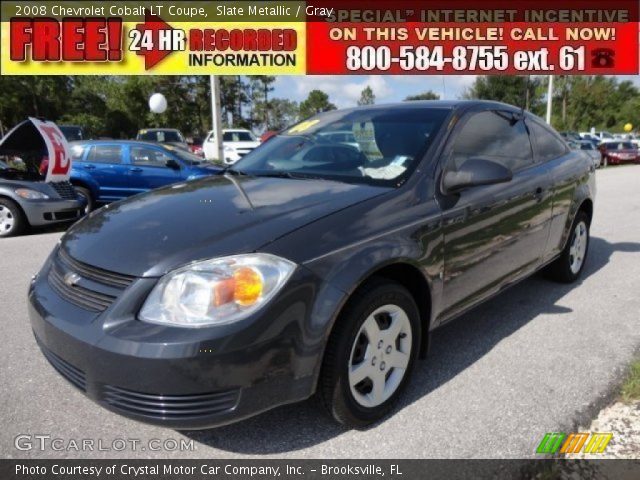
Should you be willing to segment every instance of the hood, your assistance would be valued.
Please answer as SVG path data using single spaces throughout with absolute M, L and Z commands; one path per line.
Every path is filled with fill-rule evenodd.
M 106 270 L 134 276 L 160 276 L 168 271 L 193 261 L 228 255 L 255 251 L 274 240 L 322 217 L 389 191 L 385 188 L 320 180 L 307 180 L 238 176 L 215 176 L 174 185 L 146 193 L 121 202 L 114 203 L 94 212 L 71 228 L 62 240 L 62 246 L 74 259 Z

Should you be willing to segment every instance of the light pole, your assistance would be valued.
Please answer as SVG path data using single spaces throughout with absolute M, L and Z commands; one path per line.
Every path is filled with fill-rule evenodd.
M 221 107 L 220 100 L 219 81 L 218 77 L 214 75 L 210 75 L 211 103 L 212 123 L 212 127 L 216 149 L 217 156 L 217 160 L 222 163 L 224 162 L 221 122 Z
M 552 107 L 553 89 L 553 76 L 549 74 L 548 79 L 548 91 L 547 104 L 546 117 L 546 121 L 550 126 L 551 124 Z

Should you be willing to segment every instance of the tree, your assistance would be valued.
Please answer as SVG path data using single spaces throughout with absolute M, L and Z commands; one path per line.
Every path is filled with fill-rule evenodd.
M 493 100 L 502 102 L 517 106 L 521 106 L 537 114 L 543 114 L 544 106 L 542 100 L 542 93 L 539 87 L 541 82 L 538 77 L 498 75 L 493 75 L 489 76 L 478 76 L 473 85 L 464 93 L 463 98 Z
M 335 110 L 337 107 L 332 103 L 329 100 L 328 94 L 320 90 L 312 90 L 309 94 L 306 100 L 300 103 L 300 118 L 303 119 L 325 111 Z
M 367 105 L 371 105 L 375 104 L 375 95 L 369 85 L 362 90 L 360 98 L 357 103 L 360 106 Z
M 430 90 L 414 95 L 407 96 L 404 100 L 405 101 L 409 101 L 432 100 L 439 100 L 440 96 L 432 91 Z
M 300 110 L 297 102 L 291 101 L 287 99 L 274 98 L 270 102 L 271 117 L 270 130 L 281 130 L 297 122 L 298 120 Z

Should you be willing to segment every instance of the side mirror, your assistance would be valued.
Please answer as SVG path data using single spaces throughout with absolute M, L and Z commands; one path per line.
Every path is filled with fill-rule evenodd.
M 179 164 L 176 160 L 170 159 L 165 162 L 166 167 L 176 170 L 178 170 L 180 169 L 180 165 Z
M 480 158 L 471 158 L 463 163 L 457 171 L 451 171 L 446 173 L 443 179 L 443 187 L 447 193 L 454 193 L 471 187 L 504 183 L 511 181 L 513 174 L 511 170 L 498 163 L 491 160 Z

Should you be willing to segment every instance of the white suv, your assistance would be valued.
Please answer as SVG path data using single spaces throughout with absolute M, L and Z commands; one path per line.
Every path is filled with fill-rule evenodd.
M 251 131 L 244 129 L 226 129 L 222 131 L 223 143 L 223 159 L 224 163 L 230 165 L 238 161 L 244 156 L 260 145 L 260 142 Z M 217 154 L 218 148 L 214 133 L 213 131 L 209 131 L 203 144 L 204 155 L 207 160 L 217 160 Z

